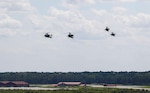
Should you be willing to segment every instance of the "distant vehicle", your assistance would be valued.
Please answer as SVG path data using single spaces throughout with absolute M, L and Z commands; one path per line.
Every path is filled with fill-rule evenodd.
M 112 32 L 111 35 L 111 36 L 115 36 L 116 34 Z
M 68 37 L 70 38 L 74 38 L 74 35 L 69 32 Z
M 110 29 L 106 26 L 105 31 L 108 31 L 108 33 Z
M 118 86 L 116 85 L 118 84 L 103 84 L 103 86 L 114 87 Z
M 47 38 L 52 38 L 52 34 L 46 33 L 44 36 Z

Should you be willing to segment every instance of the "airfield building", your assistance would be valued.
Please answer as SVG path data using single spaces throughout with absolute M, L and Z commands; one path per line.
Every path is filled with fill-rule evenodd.
M 29 87 L 29 83 L 22 81 L 0 81 L 0 87 Z
M 56 85 L 59 86 L 83 86 L 85 85 L 80 82 L 60 82 Z

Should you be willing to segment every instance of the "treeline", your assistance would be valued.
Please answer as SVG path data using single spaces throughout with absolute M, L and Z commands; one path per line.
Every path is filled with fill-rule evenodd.
M 105 72 L 99 71 L 101 72 L 66 72 L 68 73 L 60 72 L 52 72 L 54 73 L 46 72 L 10 72 L 0 73 L 0 81 L 25 81 L 31 84 L 55 84 L 62 81 L 71 82 L 75 81 L 79 81 L 83 83 L 90 84 L 94 84 L 92 83 L 99 84 L 105 83 L 112 84 L 120 84 L 143 85 L 150 85 L 150 71 L 144 72 L 111 72 Z

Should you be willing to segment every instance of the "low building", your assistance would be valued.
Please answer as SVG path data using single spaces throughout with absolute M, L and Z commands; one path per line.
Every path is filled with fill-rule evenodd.
M 0 87 L 29 87 L 29 83 L 22 81 L 0 81 Z
M 56 85 L 59 86 L 82 86 L 84 85 L 80 82 L 60 82 Z

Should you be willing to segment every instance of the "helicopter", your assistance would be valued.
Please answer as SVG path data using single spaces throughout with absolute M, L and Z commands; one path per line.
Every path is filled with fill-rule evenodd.
M 74 35 L 69 32 L 68 37 L 70 38 L 74 38 Z
M 111 36 L 115 36 L 116 34 L 112 32 L 111 35 Z
M 109 32 L 110 29 L 106 26 L 105 30 Z
M 52 34 L 46 33 L 44 36 L 47 38 L 52 38 Z

